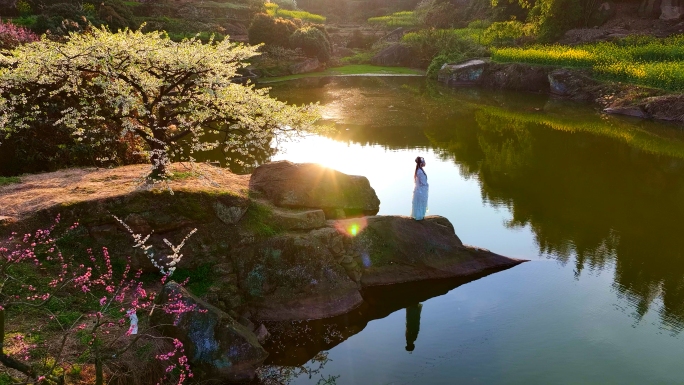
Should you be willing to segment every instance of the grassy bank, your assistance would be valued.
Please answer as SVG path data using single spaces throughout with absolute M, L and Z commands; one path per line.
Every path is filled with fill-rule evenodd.
M 339 76 L 357 76 L 368 75 L 372 76 L 385 75 L 400 75 L 423 76 L 424 72 L 414 69 L 403 67 L 386 67 L 360 64 L 358 65 L 349 65 L 340 67 L 330 68 L 324 71 L 293 75 L 278 77 L 264 78 L 259 80 L 259 83 L 270 83 L 312 77 Z
M 591 68 L 596 76 L 601 79 L 624 82 L 679 92 L 684 91 L 684 34 L 663 39 L 659 39 L 651 37 L 637 36 L 614 42 L 603 42 L 578 46 L 548 45 L 539 45 L 526 48 L 500 48 L 492 50 L 492 59 L 499 62 L 513 62 L 570 67 Z

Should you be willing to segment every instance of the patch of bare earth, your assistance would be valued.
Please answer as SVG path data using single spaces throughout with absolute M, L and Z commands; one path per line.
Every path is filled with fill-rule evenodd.
M 18 220 L 38 211 L 60 205 L 108 199 L 126 195 L 136 191 L 157 189 L 161 190 L 168 189 L 175 191 L 232 192 L 246 197 L 248 189 L 249 175 L 236 175 L 224 169 L 204 164 L 196 164 L 192 167 L 174 163 L 171 169 L 175 176 L 169 182 L 150 184 L 145 183 L 145 177 L 150 171 L 150 165 L 130 165 L 111 169 L 79 168 L 62 170 L 54 172 L 22 176 L 21 182 L 0 187 L 0 218 L 6 221 Z

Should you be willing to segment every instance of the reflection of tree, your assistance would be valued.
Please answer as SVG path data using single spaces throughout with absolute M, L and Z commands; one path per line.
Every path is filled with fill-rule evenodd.
M 681 236 L 684 226 L 680 219 L 684 210 L 684 161 L 677 159 L 684 147 L 679 141 L 668 142 L 645 131 L 627 127 L 624 132 L 626 139 L 616 137 L 624 122 L 603 121 L 592 115 L 561 119 L 541 113 L 516 111 L 510 114 L 503 108 L 483 107 L 474 112 L 476 127 L 432 125 L 426 135 L 445 157 L 455 160 L 464 174 L 475 175 L 480 182 L 483 198 L 492 204 L 507 206 L 512 214 L 509 227 L 530 226 L 535 236 L 540 251 L 568 264 L 574 256 L 575 273 L 578 278 L 584 269 L 600 270 L 608 266 L 615 266 L 614 288 L 634 306 L 638 317 L 643 316 L 657 297 L 664 303 L 659 313 L 662 321 L 677 331 L 684 325 L 684 267 Z
M 321 373 L 327 363 L 331 361 L 328 357 L 328 352 L 320 352 L 313 357 L 306 365 L 296 366 L 287 366 L 267 365 L 260 367 L 257 371 L 257 376 L 256 385 L 288 385 L 293 381 L 302 376 L 306 376 L 309 378 L 320 375 L 317 385 L 335 385 L 337 379 L 341 376 L 323 376 Z
M 665 324 L 678 331 L 684 324 L 684 241 L 680 241 L 684 224 L 684 131 L 664 128 L 645 121 L 636 122 L 592 113 L 585 107 L 551 101 L 542 96 L 516 94 L 511 97 L 502 92 L 491 93 L 474 89 L 451 90 L 422 80 L 337 78 L 307 85 L 284 85 L 273 93 L 290 102 L 302 103 L 320 100 L 323 105 L 333 105 L 338 113 L 333 120 L 342 131 L 335 139 L 367 145 L 373 144 L 392 149 L 430 147 L 443 159 L 448 159 L 457 164 L 463 176 L 478 178 L 483 199 L 493 205 L 508 208 L 513 216 L 507 224 L 510 228 L 528 226 L 533 231 L 540 253 L 552 256 L 563 263 L 574 263 L 577 278 L 587 271 L 615 268 L 614 288 L 635 307 L 637 316 L 642 317 L 656 299 L 662 300 L 660 316 Z
M 412 352 L 415 348 L 415 342 L 417 339 L 420 329 L 420 319 L 422 307 L 422 303 L 418 303 L 413 305 L 406 307 L 406 348 L 405 346 L 406 351 Z

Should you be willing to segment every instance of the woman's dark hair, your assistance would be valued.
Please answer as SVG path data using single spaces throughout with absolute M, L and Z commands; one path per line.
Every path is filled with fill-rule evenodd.
M 427 179 L 427 175 L 424 171 L 421 165 L 424 161 L 425 160 L 421 157 L 416 157 L 415 161 L 416 165 L 416 168 L 414 174 L 414 178 L 418 177 L 417 176 L 417 172 L 419 169 L 423 171 L 423 172 L 426 176 L 426 180 Z

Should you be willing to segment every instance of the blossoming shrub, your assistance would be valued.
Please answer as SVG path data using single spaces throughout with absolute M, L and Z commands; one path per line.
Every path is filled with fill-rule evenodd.
M 0 53 L 0 138 L 27 130 L 38 125 L 66 129 L 77 139 L 86 141 L 105 132 L 119 138 L 132 135 L 143 140 L 145 155 L 151 160 L 153 176 L 167 177 L 167 165 L 173 161 L 194 161 L 197 152 L 221 149 L 225 153 L 237 153 L 248 158 L 251 148 L 262 148 L 269 145 L 274 134 L 297 134 L 311 127 L 319 115 L 316 105 L 292 106 L 269 97 L 268 90 L 232 82 L 238 70 L 246 66 L 246 60 L 258 54 L 256 47 L 233 43 L 226 39 L 205 44 L 195 38 L 174 43 L 164 32 L 122 31 L 115 34 L 106 29 L 93 28 L 86 34 L 71 33 L 65 42 L 43 40 L 19 47 L 6 54 Z
M 146 319 L 151 310 L 162 311 L 176 316 L 199 309 L 184 304 L 180 298 L 161 304 L 155 303 L 156 292 L 141 277 L 142 271 L 132 271 L 129 263 L 117 268 L 106 247 L 98 251 L 88 249 L 80 256 L 63 253 L 62 248 L 72 233 L 78 231 L 78 225 L 60 226 L 59 217 L 51 227 L 22 235 L 14 234 L 0 245 L 0 315 L 0 363 L 17 383 L 65 384 L 65 377 L 77 365 L 87 365 L 94 368 L 92 383 L 99 385 L 126 377 L 126 373 L 119 373 L 114 369 L 122 367 L 121 360 L 133 354 L 148 367 L 155 358 L 163 368 L 156 382 L 181 384 L 192 375 L 182 342 L 175 339 L 163 337 L 147 324 Z M 156 263 L 162 273 L 161 284 L 168 279 L 181 256 L 179 252 L 184 244 L 184 240 L 177 246 L 170 244 L 172 254 Z M 135 246 L 147 253 L 146 238 L 135 234 Z M 133 383 L 130 378 L 124 382 Z
M 11 49 L 23 44 L 38 41 L 39 37 L 27 28 L 15 25 L 8 22 L 2 22 L 0 19 L 0 49 Z
M 293 21 L 281 18 L 273 17 L 267 14 L 261 13 L 255 16 L 248 30 L 249 40 L 250 44 L 264 44 L 268 46 L 290 47 L 289 38 L 298 26 Z

